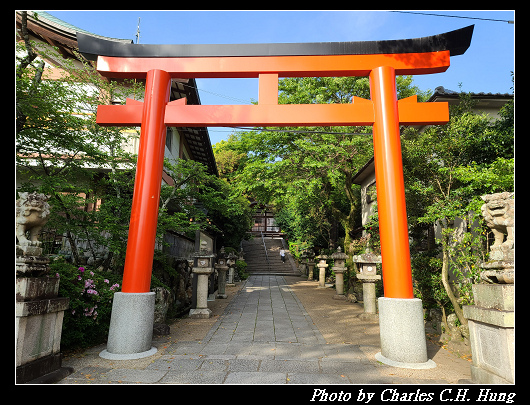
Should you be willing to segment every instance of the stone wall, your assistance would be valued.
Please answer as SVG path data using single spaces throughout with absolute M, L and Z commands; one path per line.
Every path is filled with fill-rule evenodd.
M 515 206 L 514 193 L 506 192 L 486 195 L 481 197 L 485 203 L 482 207 L 482 213 L 487 225 L 493 232 L 495 236 L 495 242 L 490 248 L 489 260 L 481 264 L 482 271 L 481 276 L 482 284 L 473 284 L 474 305 L 464 306 L 464 315 L 468 320 L 473 360 L 471 367 L 472 378 L 474 382 L 484 384 L 511 384 L 515 382 L 515 337 L 514 333 L 515 319 L 514 294 L 515 296 L 514 226 Z
M 20 193 L 21 198 L 17 200 L 16 221 L 17 226 L 16 263 L 15 271 L 16 279 L 15 290 L 16 294 L 15 317 L 16 361 L 16 383 L 31 383 L 53 382 L 70 374 L 73 370 L 61 366 L 62 356 L 60 348 L 64 311 L 69 307 L 69 298 L 58 297 L 59 283 L 59 278 L 49 273 L 49 259 L 42 254 L 41 242 L 37 238 L 40 231 L 46 222 L 49 211 L 46 195 L 34 193 Z
M 190 308 L 192 297 L 192 277 L 191 268 L 189 262 L 183 258 L 175 258 L 171 256 L 165 256 L 163 261 L 155 259 L 153 266 L 153 276 L 157 279 L 159 283 L 153 283 L 151 290 L 156 292 L 155 288 L 159 289 L 164 288 L 168 293 L 157 292 L 157 300 L 155 304 L 155 323 L 164 323 L 169 318 L 176 316 Z

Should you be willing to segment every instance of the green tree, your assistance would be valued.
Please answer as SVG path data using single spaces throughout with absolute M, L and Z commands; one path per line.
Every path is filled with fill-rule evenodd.
M 125 100 L 128 95 L 134 97 L 142 91 L 141 86 L 127 82 L 119 84 L 108 81 L 99 75 L 91 65 L 63 58 L 56 49 L 51 49 L 25 39 L 25 42 L 17 42 L 16 87 L 16 163 L 22 191 L 38 191 L 49 195 L 53 213 L 47 227 L 67 236 L 75 263 L 80 263 L 80 254 L 76 239 L 89 237 L 90 230 L 87 224 L 95 222 L 94 214 L 88 206 L 96 204 L 96 185 L 104 172 L 110 169 L 112 182 L 117 182 L 118 171 L 134 167 L 134 160 L 123 148 L 129 135 L 121 128 L 98 126 L 95 121 L 96 105 Z M 45 67 L 45 59 L 62 61 L 61 76 L 51 79 L 51 69 Z M 25 13 L 23 13 L 22 26 L 23 38 L 27 33 Z M 117 203 L 113 216 L 119 218 L 122 205 Z M 116 198 L 120 198 L 120 184 L 113 187 Z M 100 232 L 104 225 L 99 224 Z
M 20 191 L 36 191 L 49 195 L 52 210 L 47 228 L 67 237 L 75 266 L 79 266 L 84 254 L 97 260 L 93 268 L 100 266 L 121 274 L 124 261 L 136 166 L 136 156 L 127 152 L 127 145 L 138 132 L 134 129 L 100 126 L 96 124 L 97 105 L 124 102 L 126 97 L 143 98 L 143 84 L 126 81 L 109 81 L 98 74 L 91 64 L 62 58 L 57 49 L 48 49 L 28 40 L 17 43 L 16 86 L 16 154 Z M 167 230 L 188 234 L 198 229 L 216 228 L 219 232 L 223 231 L 225 239 L 235 246 L 250 227 L 251 217 L 248 207 L 227 183 L 207 173 L 205 167 L 197 162 L 180 160 L 176 162 L 165 161 L 164 169 L 174 181 L 174 187 L 162 186 L 157 234 L 160 241 Z M 62 61 L 62 75 L 52 80 L 44 63 L 45 59 Z M 22 31 L 26 30 L 23 17 Z
M 234 182 L 233 176 L 244 167 L 246 160 L 246 153 L 245 153 L 232 149 L 233 145 L 229 137 L 229 141 L 222 140 L 214 145 L 212 149 L 213 149 L 216 162 L 220 178 L 221 178 L 230 183 Z
M 244 164 L 230 175 L 241 191 L 262 202 L 275 205 L 283 228 L 290 233 L 292 227 L 295 234 L 288 236 L 303 239 L 310 239 L 313 245 L 318 238 L 322 241 L 329 232 L 333 223 L 339 222 L 345 234 L 344 246 L 349 246 L 355 226 L 359 224 L 359 189 L 352 181 L 354 174 L 373 155 L 371 127 L 300 127 L 295 131 L 291 128 L 266 128 L 259 131 L 240 132 L 233 135 L 223 147 L 245 157 L 237 159 Z M 369 83 L 367 78 L 349 77 L 324 77 L 320 78 L 286 78 L 279 81 L 279 104 L 350 103 L 353 96 L 369 98 Z M 399 76 L 397 80 L 398 96 L 401 98 L 420 93 L 420 100 L 428 96 L 415 87 L 410 76 Z M 295 220 L 295 224 L 287 225 L 287 218 Z M 307 209 L 307 201 L 311 201 L 311 209 Z
M 157 234 L 161 237 L 167 230 L 171 230 L 188 233 L 197 230 L 210 230 L 219 234 L 221 238 L 220 243 L 227 246 L 238 246 L 240 241 L 246 236 L 246 232 L 251 228 L 252 220 L 251 211 L 247 200 L 239 195 L 231 185 L 214 175 L 209 174 L 206 167 L 199 162 L 180 160 L 175 163 L 165 160 L 165 170 L 175 183 L 172 187 L 163 185 L 161 193 L 161 204 Z
M 473 101 L 469 95 L 462 94 L 459 105 L 450 108 L 450 122 L 442 126 L 432 126 L 421 132 L 413 128 L 407 128 L 402 139 L 408 215 L 410 228 L 420 227 L 437 223 L 441 228 L 441 245 L 442 255 L 440 280 L 447 296 L 462 325 L 468 325 L 461 308 L 462 302 L 469 293 L 466 289 L 470 282 L 463 282 L 466 277 L 472 281 L 478 277 L 477 262 L 484 258 L 483 240 L 485 235 L 481 232 L 458 234 L 459 230 L 453 226 L 455 220 L 459 218 L 466 221 L 469 225 L 479 218 L 481 202 L 480 195 L 500 191 L 509 191 L 513 189 L 513 158 L 509 156 L 513 148 L 513 125 L 511 131 L 505 127 L 509 118 L 507 112 L 502 125 L 497 120 L 494 124 L 486 114 L 477 114 L 472 111 Z M 459 298 L 455 294 L 449 280 L 450 269 L 459 279 Z M 438 294 L 437 302 L 441 303 L 444 299 Z

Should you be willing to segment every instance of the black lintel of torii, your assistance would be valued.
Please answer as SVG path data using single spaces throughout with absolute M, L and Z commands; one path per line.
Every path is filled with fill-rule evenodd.
M 88 60 L 97 60 L 98 55 L 102 56 L 144 58 L 161 57 L 234 57 L 257 56 L 281 56 L 344 55 L 414 53 L 435 52 L 449 50 L 451 56 L 462 55 L 470 47 L 474 24 L 460 29 L 432 36 L 409 39 L 370 41 L 338 42 L 286 43 L 230 44 L 145 44 L 123 43 L 106 40 L 82 33 L 77 32 L 79 50 Z

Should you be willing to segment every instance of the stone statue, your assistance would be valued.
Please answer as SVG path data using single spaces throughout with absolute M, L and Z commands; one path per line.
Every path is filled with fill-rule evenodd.
M 44 194 L 21 192 L 16 203 L 16 236 L 18 240 L 16 247 L 16 264 L 15 268 L 16 280 L 15 292 L 16 298 L 15 334 L 16 338 L 16 377 L 17 383 L 58 381 L 73 372 L 74 368 L 66 367 L 61 367 L 62 357 L 60 349 L 64 312 L 69 308 L 69 297 L 58 297 L 60 277 L 49 274 L 50 268 L 49 264 L 50 259 L 42 254 L 41 244 L 37 239 L 40 232 L 47 221 L 50 210 L 50 206 L 47 201 L 49 197 Z M 29 232 L 29 239 L 25 234 Z
M 19 246 L 39 246 L 38 235 L 48 220 L 48 216 L 50 212 L 50 206 L 47 201 L 49 197 L 45 195 L 34 192 L 33 193 L 23 192 L 19 194 L 20 198 L 16 202 L 16 235 Z M 29 241 L 25 233 L 29 231 Z
M 487 225 L 494 232 L 495 242 L 490 247 L 489 261 L 481 264 L 481 266 L 484 270 L 481 274 L 481 279 L 486 282 L 491 283 L 506 283 L 510 284 L 514 282 L 514 221 L 515 201 L 513 198 L 514 193 L 510 192 L 505 192 L 480 196 L 485 203 L 481 208 L 482 213 Z M 504 239 L 506 233 L 506 241 Z
M 515 206 L 514 193 L 506 192 L 481 196 L 485 203 L 481 208 L 486 224 L 493 230 L 495 237 L 495 243 L 491 246 L 488 260 L 479 264 L 482 269 L 480 276 L 481 282 L 472 285 L 474 305 L 463 305 L 463 312 L 468 324 L 472 355 L 471 376 L 474 383 L 483 384 L 513 384 L 515 380 L 515 299 L 514 226 L 514 216 Z M 507 239 L 503 241 L 506 233 Z
M 513 193 L 505 192 L 481 196 L 481 199 L 486 202 L 481 208 L 482 214 L 488 227 L 493 231 L 495 238 L 495 242 L 491 247 L 492 250 L 503 245 L 513 249 L 514 241 L 513 237 L 514 217 L 515 201 L 513 198 Z M 504 236 L 505 232 L 507 235 L 506 241 L 504 241 Z

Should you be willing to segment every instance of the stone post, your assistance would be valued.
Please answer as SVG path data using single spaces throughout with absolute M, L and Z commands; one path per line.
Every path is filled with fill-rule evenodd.
M 50 207 L 47 201 L 47 196 L 35 193 L 20 193 L 20 198 L 16 203 L 16 234 L 18 241 L 16 245 L 16 297 L 15 318 L 16 352 L 16 383 L 20 384 L 28 382 L 37 383 L 50 383 L 58 381 L 73 372 L 72 368 L 62 367 L 62 355 L 60 351 L 60 346 L 64 311 L 69 307 L 69 298 L 58 298 L 58 292 L 60 279 L 54 275 L 49 275 L 49 259 L 42 254 L 41 242 L 37 240 L 38 234 L 47 221 Z
M 315 254 L 312 249 L 310 249 L 307 254 L 307 262 L 308 276 L 308 280 L 311 281 L 313 280 L 314 274 L 315 260 L 314 262 Z
M 300 256 L 300 265 L 299 269 L 300 271 L 303 275 L 307 275 L 308 274 L 307 261 L 307 251 L 305 248 L 302 252 L 302 253 Z M 312 280 L 312 276 L 311 274 L 311 278 Z
M 191 309 L 189 313 L 189 318 L 209 318 L 211 315 L 211 310 L 207 308 L 208 290 L 208 278 L 214 272 L 213 261 L 216 255 L 209 251 L 202 245 L 200 252 L 194 254 L 195 264 L 192 270 L 194 277 L 197 277 L 196 300 L 196 307 Z
M 347 269 L 345 262 L 348 256 L 342 252 L 340 245 L 336 252 L 331 255 L 331 257 L 334 261 L 334 265 L 332 268 L 335 274 L 336 293 L 333 297 L 333 299 L 338 299 L 343 300 L 347 299 L 344 293 L 344 281 L 343 274 Z
M 484 269 L 481 274 L 481 279 L 484 284 L 473 284 L 472 288 L 475 305 L 463 307 L 464 316 L 468 319 L 468 323 L 472 355 L 471 375 L 474 382 L 480 384 L 511 384 L 515 383 L 514 322 L 514 232 L 513 234 L 515 201 L 512 193 L 505 192 L 481 196 L 485 203 L 482 207 L 482 214 L 488 227 L 492 228 L 495 238 L 495 242 L 490 248 L 489 261 L 483 263 L 479 266 Z
M 218 272 L 219 277 L 218 280 L 218 293 L 216 298 L 224 299 L 228 298 L 225 290 L 226 284 L 226 275 L 229 268 L 227 265 L 227 260 L 225 257 L 225 252 L 224 247 L 222 247 L 219 254 L 218 263 L 216 263 L 214 267 Z
M 327 262 L 326 264 L 327 256 L 325 255 L 320 255 L 315 258 L 319 260 L 319 263 L 316 265 L 319 269 L 319 286 L 316 288 L 325 288 L 325 275 L 326 269 L 328 266 Z
M 234 277 L 236 258 L 235 254 L 231 252 L 228 256 L 227 259 L 227 265 L 229 266 L 229 270 L 227 274 L 227 285 L 235 286 L 234 285 Z
M 375 285 L 376 281 L 380 280 L 381 276 L 376 274 L 376 263 L 381 263 L 381 256 L 370 253 L 363 253 L 365 254 L 353 256 L 353 262 L 359 263 L 359 273 L 356 274 L 356 277 L 363 282 L 363 297 L 364 313 L 358 316 L 361 319 L 367 321 L 372 321 L 377 322 L 378 318 L 376 304 L 376 292 Z

